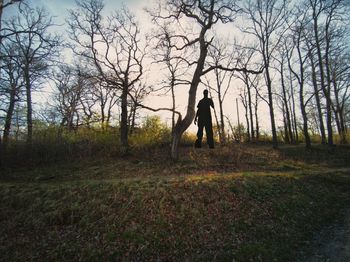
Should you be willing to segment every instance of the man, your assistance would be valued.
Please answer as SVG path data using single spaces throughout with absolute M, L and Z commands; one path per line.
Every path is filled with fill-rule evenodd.
M 196 124 L 198 118 L 198 126 L 197 139 L 195 143 L 195 147 L 197 148 L 201 148 L 201 146 L 203 135 L 203 128 L 205 128 L 206 132 L 207 142 L 210 148 L 214 148 L 213 134 L 212 125 L 211 114 L 210 107 L 214 108 L 214 106 L 213 102 L 211 98 L 208 98 L 208 90 L 204 90 L 203 92 L 204 98 L 200 100 L 197 106 L 197 112 L 195 117 L 194 124 Z

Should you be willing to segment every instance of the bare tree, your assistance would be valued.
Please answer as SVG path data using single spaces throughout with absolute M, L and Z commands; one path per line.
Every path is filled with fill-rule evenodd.
M 189 50 L 178 50 L 176 47 L 177 43 L 179 40 L 174 29 L 170 23 L 166 22 L 162 24 L 157 24 L 158 31 L 153 38 L 157 40 L 156 41 L 153 57 L 158 64 L 165 64 L 166 78 L 161 81 L 159 89 L 164 90 L 166 94 L 171 93 L 172 104 L 171 108 L 172 112 L 172 121 L 171 128 L 173 133 L 175 127 L 176 121 L 176 102 L 175 89 L 177 86 L 186 85 L 190 83 L 186 78 L 187 74 L 186 73 L 189 65 L 188 62 L 188 56 L 192 54 L 185 53 Z
M 247 116 L 247 129 L 249 125 L 248 136 L 248 141 L 253 141 L 256 139 L 258 130 L 258 123 L 257 116 L 255 117 L 255 121 L 257 121 L 256 130 L 254 130 L 253 103 L 253 96 L 254 84 L 256 88 L 256 82 L 258 79 L 258 75 L 254 74 L 250 74 L 245 71 L 237 72 L 235 75 L 244 83 L 244 87 L 243 94 L 247 96 L 247 97 L 242 98 L 242 102 L 247 111 L 246 110 Z M 257 52 L 255 47 L 246 47 L 248 48 L 236 47 L 239 49 L 238 60 L 238 65 L 242 67 L 246 67 L 250 64 L 256 63 L 256 60 L 254 63 L 255 56 Z M 256 99 L 255 104 L 256 108 L 257 106 L 257 101 Z M 255 110 L 257 115 L 257 108 Z M 256 89 L 255 92 L 259 92 Z
M 320 36 L 321 33 L 319 28 L 320 18 L 324 9 L 324 1 L 318 0 L 309 0 L 309 4 L 311 8 L 313 23 L 313 30 L 315 43 L 317 54 L 319 71 L 320 77 L 320 81 L 321 87 L 326 99 L 327 131 L 327 141 L 329 146 L 333 146 L 333 140 L 332 119 L 331 103 L 330 92 L 330 86 L 327 87 L 324 66 L 324 61 L 322 53 L 321 38 L 323 36 Z
M 314 94 L 316 105 L 318 117 L 317 121 L 319 125 L 319 127 L 321 138 L 321 144 L 326 144 L 326 134 L 324 125 L 323 114 L 322 106 L 321 101 L 321 91 L 322 91 L 319 86 L 319 85 L 316 60 L 317 54 L 315 54 L 316 48 L 314 44 L 313 45 L 312 37 L 309 32 L 309 34 L 304 34 L 304 40 L 305 46 L 307 49 L 308 58 L 311 71 L 310 73 L 311 75 L 311 79 L 314 92 Z
M 339 49 L 340 53 L 335 53 L 332 59 L 331 68 L 331 78 L 333 89 L 334 97 L 334 101 L 332 101 L 332 105 L 335 116 L 338 133 L 340 137 L 340 143 L 347 143 L 346 135 L 347 131 L 345 123 L 345 113 L 344 109 L 347 102 L 350 98 L 350 69 L 349 65 L 350 61 L 350 52 L 340 52 L 345 49 Z
M 303 54 L 302 47 L 302 40 L 305 28 L 306 22 L 307 24 L 306 18 L 306 14 L 302 11 L 292 29 L 292 37 L 294 46 L 297 53 L 297 60 L 298 72 L 294 69 L 291 63 L 291 59 L 288 59 L 288 65 L 290 70 L 293 74 L 297 80 L 299 87 L 299 92 L 300 108 L 303 120 L 303 131 L 306 147 L 309 148 L 311 147 L 311 142 L 309 134 L 308 121 L 307 113 L 306 108 L 307 103 L 310 99 L 310 98 L 305 102 L 305 78 L 306 78 L 305 74 L 305 70 L 307 59 L 307 55 Z
M 249 97 L 248 93 L 248 89 L 249 89 L 245 84 L 244 86 L 240 93 L 240 99 L 245 110 L 246 129 L 247 130 L 246 135 L 246 141 L 249 142 L 251 141 L 251 135 L 250 130 L 251 130 L 249 114 L 249 101 L 248 97 Z
M 260 75 L 255 75 L 255 77 L 249 82 L 251 82 L 251 86 L 253 87 L 255 91 L 255 95 L 253 101 L 254 110 L 255 126 L 255 136 L 257 141 L 259 140 L 260 134 L 260 128 L 259 121 L 258 108 L 260 101 L 259 97 L 260 99 L 259 92 L 260 92 L 259 88 L 259 84 L 261 80 Z
M 329 146 L 333 146 L 333 128 L 332 124 L 333 112 L 336 119 L 339 135 L 344 137 L 342 134 L 342 129 L 340 126 L 338 111 L 334 109 L 332 98 L 335 92 L 332 94 L 332 86 L 334 88 L 334 84 L 332 81 L 332 72 L 333 54 L 337 53 L 336 57 L 339 56 L 339 43 L 341 42 L 339 36 L 340 29 L 347 21 L 347 15 L 348 11 L 346 11 L 347 1 L 341 0 L 321 1 L 323 0 L 308 0 L 312 22 L 313 30 L 313 37 L 315 49 L 316 49 L 318 70 L 320 79 L 320 86 L 326 101 L 326 106 L 327 140 Z
M 237 64 L 237 61 L 234 60 L 234 56 L 238 54 L 233 50 L 229 50 L 229 43 L 223 39 L 218 39 L 215 41 L 213 41 L 213 45 L 210 46 L 208 54 L 208 58 L 207 65 L 218 66 L 213 71 L 214 79 L 214 83 L 212 83 L 207 79 L 205 84 L 210 90 L 211 95 L 214 93 L 217 99 L 219 107 L 219 120 L 216 113 L 217 110 L 214 108 L 215 115 L 217 122 L 220 144 L 226 144 L 225 124 L 223 104 L 231 84 L 234 73 L 230 71 L 220 69 L 219 66 L 224 65 L 228 68 L 233 65 L 234 61 Z
M 264 70 L 266 86 L 267 87 L 268 103 L 270 114 L 272 137 L 273 147 L 277 148 L 278 144 L 275 120 L 275 115 L 273 101 L 273 87 L 271 75 L 271 67 L 273 58 L 272 56 L 277 47 L 278 47 L 283 36 L 283 26 L 285 22 L 285 18 L 288 14 L 287 4 L 285 0 L 276 0 L 266 1 L 260 0 L 254 1 L 248 0 L 244 9 L 244 12 L 248 17 L 251 22 L 251 26 L 245 27 L 243 31 L 257 37 L 259 44 L 257 51 L 262 55 L 265 70 Z
M 104 19 L 102 13 L 104 6 L 102 0 L 90 0 L 88 1 L 77 1 L 77 9 L 70 10 L 68 22 L 70 30 L 70 36 L 75 44 L 73 50 L 76 54 L 95 66 L 99 73 L 98 77 L 112 87 L 121 92 L 120 98 L 121 104 L 120 140 L 124 152 L 128 151 L 128 98 L 131 89 L 140 79 L 143 73 L 143 69 L 142 62 L 145 54 L 141 48 L 139 27 L 133 15 L 125 8 Z
M 286 77 L 286 61 L 291 58 L 289 49 L 289 45 L 286 41 L 280 48 L 278 51 L 278 56 L 276 59 L 278 66 L 276 67 L 276 71 L 278 71 L 280 75 L 281 84 L 282 92 L 281 97 L 283 104 L 282 109 L 283 113 L 283 117 L 285 128 L 285 142 L 288 143 L 295 143 L 295 139 L 294 137 L 292 125 L 292 121 L 290 104 L 290 99 L 291 93 L 289 89 L 288 88 Z
M 57 93 L 54 100 L 56 104 L 54 105 L 55 109 L 59 112 L 61 120 L 60 125 L 61 127 L 65 127 L 69 130 L 74 130 L 76 121 L 74 119 L 78 118 L 78 113 L 80 102 L 80 98 L 82 95 L 82 89 L 83 89 L 81 80 L 79 81 L 76 73 L 71 67 L 67 66 L 60 66 L 59 71 L 55 75 L 54 79 L 56 85 Z
M 18 62 L 18 56 L 16 52 L 16 47 L 13 45 L 6 45 L 2 44 L 1 53 L 3 65 L 1 68 L 2 72 L 2 78 L 0 83 L 1 87 L 1 95 L 3 99 L 2 103 L 6 104 L 5 105 L 5 109 L 1 108 L 5 113 L 5 119 L 3 135 L 3 143 L 5 149 L 7 145 L 9 138 L 13 116 L 15 107 L 21 96 L 21 92 L 23 85 L 23 80 L 22 75 L 21 66 Z
M 36 83 L 43 78 L 43 72 L 47 72 L 50 64 L 57 53 L 59 45 L 59 37 L 48 32 L 50 27 L 54 25 L 52 19 L 44 9 L 33 9 L 28 6 L 24 6 L 19 11 L 18 16 L 6 21 L 6 27 L 15 32 L 27 32 L 25 33 L 18 33 L 5 39 L 14 45 L 15 45 L 18 50 L 21 61 L 23 76 L 25 82 L 27 111 L 27 142 L 29 145 L 32 143 L 33 123 L 32 117 L 33 113 L 32 104 L 32 91 Z
M 210 32 L 214 24 L 219 23 L 227 23 L 234 20 L 234 16 L 237 12 L 237 8 L 234 1 L 217 1 L 213 0 L 207 1 L 198 1 L 180 0 L 172 1 L 168 0 L 160 3 L 159 9 L 153 13 L 153 19 L 157 20 L 164 19 L 168 21 L 173 21 L 181 26 L 183 21 L 192 22 L 195 30 L 191 36 L 184 32 L 176 35 L 179 40 L 176 49 L 182 50 L 187 48 L 191 49 L 196 47 L 198 51 L 195 58 L 189 64 L 194 66 L 191 82 L 189 88 L 187 107 L 185 118 L 179 118 L 177 122 L 173 133 L 171 149 L 171 157 L 178 160 L 179 152 L 179 143 L 183 134 L 193 121 L 195 114 L 196 92 L 202 76 L 216 68 L 231 70 L 248 70 L 244 68 L 232 68 L 228 69 L 221 65 L 217 66 L 211 66 L 204 68 L 208 52 L 208 48 L 211 44 L 213 39 L 213 35 L 210 36 Z
M 10 0 L 8 1 L 0 0 L 0 46 L 2 46 L 3 40 L 5 38 L 14 34 L 16 32 L 12 32 L 10 33 L 4 30 L 3 31 L 2 23 L 3 13 L 6 8 L 16 3 L 21 2 L 21 0 Z M 2 139 L 0 134 L 0 164 L 1 166 L 2 156 Z M 2 66 L 1 63 L 1 62 L 3 59 L 1 52 L 0 55 L 0 67 Z M 0 69 L 0 80 L 2 77 L 2 73 Z

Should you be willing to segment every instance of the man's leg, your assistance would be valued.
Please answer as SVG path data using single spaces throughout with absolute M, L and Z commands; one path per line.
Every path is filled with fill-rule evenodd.
M 210 122 L 208 123 L 206 123 L 205 127 L 207 139 L 207 142 L 210 148 L 214 148 L 213 132 L 212 127 L 212 123 Z
M 201 148 L 201 146 L 203 135 L 203 130 L 204 126 L 203 123 L 198 122 L 198 126 L 197 139 L 195 143 L 195 147 L 197 148 Z

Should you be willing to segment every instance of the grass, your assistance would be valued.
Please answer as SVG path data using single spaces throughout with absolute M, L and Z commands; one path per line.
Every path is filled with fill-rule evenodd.
M 292 261 L 307 254 L 313 234 L 326 225 L 342 218 L 342 213 L 350 204 L 348 193 L 350 188 L 349 162 L 350 148 L 342 147 L 330 152 L 324 147 L 316 147 L 311 152 L 300 147 L 282 147 L 278 150 L 272 150 L 269 146 L 257 145 L 232 145 L 213 150 L 182 148 L 182 161 L 174 163 L 169 160 L 165 149 L 153 148 L 151 152 L 138 153 L 125 158 L 85 159 L 76 162 L 16 168 L 6 168 L 1 171 L 0 188 L 0 260 L 5 261 L 84 260 L 99 261 L 130 260 L 151 261 L 155 260 L 168 261 L 233 261 Z

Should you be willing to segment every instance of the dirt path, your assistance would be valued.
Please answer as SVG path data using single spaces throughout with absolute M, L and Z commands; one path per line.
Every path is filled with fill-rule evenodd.
M 314 249 L 311 255 L 306 259 L 302 259 L 301 261 L 319 262 L 323 262 L 327 261 L 332 262 L 345 262 L 350 261 L 350 208 L 345 213 L 345 219 L 337 223 L 326 228 L 316 235 L 314 239 Z

